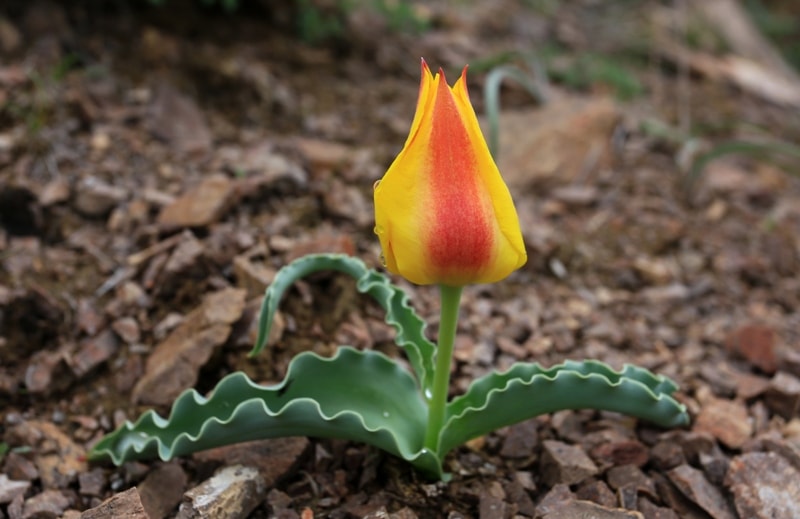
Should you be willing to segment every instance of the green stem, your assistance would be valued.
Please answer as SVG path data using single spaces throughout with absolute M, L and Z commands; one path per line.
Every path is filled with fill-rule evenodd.
M 462 287 L 453 287 L 441 285 L 440 290 L 441 300 L 440 319 L 432 393 L 429 404 L 428 422 L 425 439 L 425 447 L 432 452 L 438 452 L 439 435 L 443 425 L 449 388 L 451 363 L 456 332 Z

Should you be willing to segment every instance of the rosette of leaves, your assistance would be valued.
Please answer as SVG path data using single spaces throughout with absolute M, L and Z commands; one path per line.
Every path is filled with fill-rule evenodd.
M 518 363 L 505 372 L 494 372 L 475 380 L 464 394 L 449 401 L 436 450 L 423 448 L 436 347 L 425 337 L 425 323 L 410 306 L 407 295 L 383 274 L 368 268 L 359 259 L 343 255 L 322 254 L 303 257 L 282 268 L 266 292 L 260 315 L 258 339 L 251 356 L 262 350 L 282 295 L 294 281 L 321 270 L 341 271 L 355 278 L 358 290 L 373 297 L 386 312 L 386 321 L 396 329 L 396 342 L 406 353 L 411 369 L 378 351 L 360 351 L 344 345 L 329 359 L 307 351 L 292 359 L 282 383 L 261 386 L 239 371 L 223 378 L 207 397 L 190 388 L 176 399 L 168 418 L 149 410 L 134 423 L 128 422 L 99 441 L 89 453 L 92 460 L 109 460 L 118 465 L 129 460 L 159 458 L 163 460 L 222 445 L 258 439 L 291 436 L 331 437 L 354 440 L 370 444 L 405 460 L 432 478 L 446 478 L 442 462 L 449 451 L 470 439 L 541 414 L 566 409 L 592 409 L 616 411 L 666 427 L 688 424 L 686 409 L 671 396 L 677 387 L 671 380 L 632 365 L 617 371 L 598 361 L 568 362 L 547 368 L 535 363 Z

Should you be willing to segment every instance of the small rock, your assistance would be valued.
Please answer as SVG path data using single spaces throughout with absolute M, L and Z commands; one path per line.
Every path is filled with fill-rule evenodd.
M 623 465 L 621 466 L 613 467 L 609 469 L 606 475 L 608 483 L 613 489 L 618 490 L 624 487 L 631 487 L 635 489 L 637 493 L 645 494 L 656 499 L 657 494 L 654 482 L 638 467 L 634 465 Z
M 92 301 L 86 298 L 82 298 L 78 301 L 76 317 L 77 324 L 80 330 L 90 336 L 94 336 L 102 329 L 105 324 L 105 318 L 97 309 Z
M 13 501 L 18 496 L 23 496 L 31 486 L 31 481 L 23 481 L 11 480 L 4 474 L 0 473 L 0 504 L 7 504 Z
M 582 484 L 576 492 L 576 497 L 581 500 L 590 501 L 608 507 L 615 507 L 617 504 L 617 499 L 614 493 L 604 481 L 592 479 Z
M 596 466 L 580 446 L 568 444 L 553 440 L 543 441 L 543 448 L 541 460 L 543 481 L 550 485 L 554 485 L 559 483 L 569 485 L 579 483 L 589 477 L 596 475 L 598 471 Z
M 158 137 L 165 140 L 180 153 L 193 154 L 205 154 L 211 149 L 212 141 L 212 134 L 208 127 L 203 113 L 192 98 L 178 92 L 175 88 L 165 83 L 158 85 L 150 110 L 149 130 Z
M 106 519 L 110 518 L 131 519 L 150 519 L 142 504 L 139 494 L 135 487 L 115 495 L 107 499 L 97 506 L 85 511 L 80 515 L 80 519 Z
M 613 154 L 611 146 L 611 137 L 620 117 L 620 112 L 609 98 L 584 98 L 566 97 L 534 110 L 524 111 L 518 110 L 502 112 L 500 116 L 500 155 L 499 166 L 510 186 L 525 187 L 543 181 L 551 181 L 555 183 L 569 183 L 580 175 L 611 165 Z
M 192 456 L 196 461 L 205 462 L 247 465 L 257 469 L 267 487 L 273 487 L 277 482 L 291 474 L 293 470 L 307 452 L 310 446 L 310 441 L 305 437 L 288 437 L 253 441 L 215 448 L 196 453 Z
M 552 197 L 557 200 L 569 206 L 582 207 L 589 206 L 595 203 L 598 197 L 598 189 L 593 185 L 588 185 L 573 184 L 556 188 L 552 192 Z
M 588 501 L 574 500 L 566 503 L 556 510 L 552 512 L 542 515 L 541 519 L 587 518 L 596 519 L 644 519 L 644 517 L 640 512 L 616 508 L 610 508 Z
M 24 382 L 26 389 L 33 394 L 50 394 L 66 388 L 74 379 L 67 364 L 64 352 L 60 350 L 55 351 L 43 350 L 34 354 L 29 360 L 28 365 L 25 371 Z
M 637 440 L 616 440 L 602 443 L 592 448 L 590 452 L 591 456 L 598 464 L 602 465 L 609 464 L 613 466 L 630 464 L 640 467 L 644 466 L 649 460 L 649 448 Z
M 527 458 L 533 455 L 534 448 L 538 442 L 537 422 L 534 420 L 527 420 L 509 427 L 503 441 L 500 453 L 504 458 Z
M 657 506 L 652 502 L 646 498 L 640 498 L 638 501 L 638 510 L 644 515 L 645 519 L 681 519 L 675 511 L 667 508 Z
M 556 513 L 569 502 L 575 499 L 575 495 L 566 484 L 555 484 L 552 488 L 537 504 L 535 517 L 539 518 L 549 514 Z
M 700 433 L 708 433 L 730 448 L 736 449 L 741 447 L 752 435 L 752 424 L 748 415 L 747 409 L 741 402 L 711 398 L 702 404 L 699 414 L 695 420 L 693 430 Z
M 186 492 L 178 513 L 175 519 L 196 519 L 212 517 L 216 519 L 244 519 L 266 498 L 266 487 L 263 480 L 256 469 L 239 465 L 234 465 L 223 469 L 200 485 Z
M 107 483 L 104 470 L 100 468 L 96 468 L 91 471 L 79 474 L 78 478 L 79 486 L 79 491 L 81 495 L 95 497 L 100 497 Z
M 159 343 L 148 358 L 144 375 L 135 386 L 132 395 L 133 401 L 153 405 L 169 405 L 183 391 L 196 383 L 199 370 L 208 360 L 215 349 L 225 343 L 231 332 L 232 324 L 241 318 L 244 309 L 246 291 L 239 289 L 228 288 L 207 295 L 201 305 L 190 313 L 186 318 L 163 342 Z
M 10 428 L 6 434 L 5 441 L 11 445 L 25 445 L 34 449 L 34 463 L 39 473 L 42 485 L 46 489 L 64 489 L 77 479 L 77 475 L 87 471 L 86 458 L 86 450 L 75 443 L 54 424 L 49 422 L 32 420 L 22 422 Z
M 673 469 L 668 472 L 669 479 L 680 490 L 683 495 L 698 505 L 714 519 L 736 519 L 736 516 L 727 501 L 718 488 L 711 484 L 700 471 L 684 464 Z
M 261 142 L 244 151 L 240 161 L 232 166 L 250 175 L 242 181 L 241 188 L 248 193 L 254 193 L 266 188 L 272 188 L 277 184 L 288 183 L 296 187 L 303 188 L 308 184 L 308 175 L 302 167 L 285 155 L 276 151 L 273 145 L 267 142 Z
M 3 473 L 11 479 L 26 481 L 33 481 L 39 477 L 38 471 L 33 462 L 23 455 L 16 452 L 10 452 L 5 455 L 3 467 Z
M 781 371 L 776 374 L 771 380 L 768 388 L 764 395 L 764 400 L 768 408 L 777 414 L 788 420 L 797 415 L 800 408 L 800 378 Z
M 767 326 L 754 324 L 738 327 L 729 334 L 725 341 L 725 345 L 728 350 L 743 357 L 752 365 L 757 367 L 767 374 L 774 374 L 777 368 L 776 341 L 777 337 L 773 329 Z
M 179 464 L 173 462 L 164 464 L 157 467 L 149 473 L 143 482 L 138 485 L 141 501 L 150 519 L 163 519 L 171 514 L 181 501 L 187 482 L 187 476 Z
M 104 217 L 116 206 L 127 198 L 127 193 L 124 189 L 113 186 L 98 178 L 90 176 L 83 178 L 75 190 L 73 202 L 73 207 L 79 212 L 88 217 Z
M 731 462 L 725 483 L 733 495 L 736 508 L 740 517 L 750 519 L 792 519 L 800 517 L 800 471 L 781 456 L 772 452 L 751 452 L 735 457 Z
M 48 489 L 27 499 L 23 506 L 22 519 L 55 519 L 61 516 L 64 511 L 70 506 L 70 501 L 60 490 Z
M 127 344 L 136 344 L 141 338 L 141 333 L 139 325 L 136 319 L 132 317 L 121 317 L 113 322 L 111 326 L 112 330 Z
M 236 193 L 233 182 L 226 176 L 217 174 L 206 178 L 197 186 L 190 190 L 162 209 L 158 218 L 158 223 L 165 227 L 204 227 L 219 220 L 233 203 Z
M 354 222 L 357 226 L 364 227 L 369 226 L 373 221 L 374 216 L 371 205 L 371 201 L 368 201 L 360 189 L 353 185 L 348 185 L 338 180 L 333 179 L 323 195 L 323 201 L 325 205 L 325 209 L 332 215 L 336 217 L 348 219 Z
M 235 257 L 233 260 L 234 275 L 238 286 L 247 290 L 248 297 L 263 296 L 265 290 L 275 277 L 276 271 L 260 262 L 254 262 L 249 255 L 244 254 Z
M 69 358 L 70 366 L 76 377 L 81 378 L 88 374 L 89 372 L 112 357 L 117 351 L 119 346 L 117 338 L 110 329 L 106 329 L 95 337 L 81 341 L 77 351 Z

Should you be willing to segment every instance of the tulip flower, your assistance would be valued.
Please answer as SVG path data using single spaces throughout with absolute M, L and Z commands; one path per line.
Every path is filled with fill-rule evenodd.
M 381 243 L 385 265 L 389 271 L 420 285 L 434 284 L 452 286 L 499 281 L 524 264 L 526 255 L 516 211 L 510 194 L 492 158 L 469 99 L 466 82 L 466 67 L 453 88 L 449 87 L 441 69 L 434 77 L 423 59 L 418 103 L 410 132 L 403 148 L 375 189 L 376 232 Z

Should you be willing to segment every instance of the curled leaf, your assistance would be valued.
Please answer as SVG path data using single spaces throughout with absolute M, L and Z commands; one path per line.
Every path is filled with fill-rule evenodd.
M 433 371 L 433 361 L 435 346 L 425 336 L 426 324 L 416 313 L 409 303 L 407 294 L 393 284 L 387 276 L 373 269 L 369 269 L 360 259 L 342 254 L 313 254 L 298 259 L 280 269 L 276 275 L 272 284 L 267 288 L 261 308 L 258 335 L 251 356 L 258 354 L 264 347 L 277 309 L 284 292 L 296 281 L 319 271 L 330 270 L 345 273 L 356 279 L 359 292 L 371 295 L 386 312 L 386 322 L 395 328 L 397 334 L 395 340 L 396 344 L 404 349 L 421 387 L 425 390 L 429 389 Z

